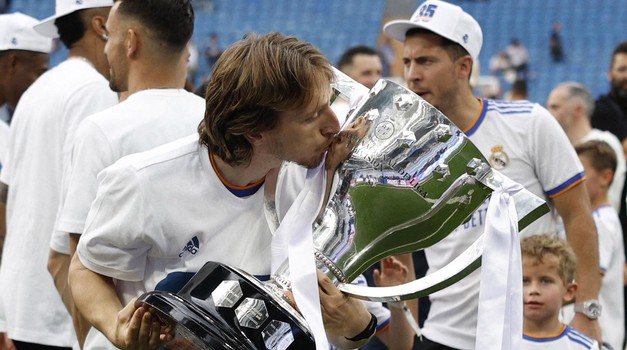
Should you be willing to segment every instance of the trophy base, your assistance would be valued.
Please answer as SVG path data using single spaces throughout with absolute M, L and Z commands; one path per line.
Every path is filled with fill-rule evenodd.
M 176 334 L 174 339 L 165 346 L 169 349 L 213 349 L 217 350 L 244 349 L 276 349 L 280 350 L 315 349 L 315 343 L 301 316 L 279 296 L 254 277 L 240 270 L 214 262 L 207 262 L 178 293 L 155 291 L 145 293 L 137 299 L 150 308 L 155 309 L 163 322 L 174 325 Z

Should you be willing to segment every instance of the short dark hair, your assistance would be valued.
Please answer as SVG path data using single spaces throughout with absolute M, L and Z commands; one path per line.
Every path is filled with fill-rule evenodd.
M 354 46 L 349 48 L 343 53 L 338 62 L 338 67 L 341 71 L 345 67 L 349 65 L 353 64 L 353 60 L 355 56 L 360 55 L 376 56 L 380 56 L 378 51 L 371 47 L 363 45 Z
M 87 27 L 81 14 L 82 11 L 75 11 L 71 13 L 58 18 L 54 22 L 58 32 L 60 41 L 63 43 L 66 48 L 70 49 L 72 45 L 81 39 L 84 35 Z
M 410 28 L 406 33 L 406 38 L 419 34 L 432 34 L 437 35 L 440 39 L 441 45 L 445 50 L 451 59 L 454 61 L 463 56 L 470 55 L 467 50 L 457 43 L 433 32 L 423 28 Z
M 528 95 L 528 85 L 526 80 L 520 79 L 516 79 L 512 84 L 511 91 L 516 93 L 520 96 L 524 96 L 526 98 Z
M 317 88 L 321 83 L 330 84 L 333 77 L 333 71 L 327 58 L 315 46 L 291 36 L 286 36 L 279 33 L 270 33 L 263 35 L 247 34 L 245 38 L 230 46 L 218 59 L 206 90 L 206 110 L 204 119 L 199 126 L 200 142 L 208 147 L 210 151 L 232 166 L 248 164 L 252 157 L 252 146 L 246 138 L 247 134 L 271 130 L 277 126 L 280 113 L 304 106 L 319 97 Z
M 619 54 L 627 54 L 627 41 L 624 41 L 616 46 L 612 54 L 611 63 L 610 67 L 613 67 L 614 63 L 615 56 Z
M 577 82 L 569 81 L 559 85 L 565 87 L 568 94 L 568 99 L 578 99 L 583 103 L 585 112 L 588 118 L 590 118 L 594 112 L 595 104 L 594 99 L 591 94 L 586 87 L 582 84 Z
M 184 49 L 191 38 L 193 31 L 195 15 L 190 0 L 115 0 L 120 3 L 118 9 L 118 13 L 124 16 L 128 16 L 136 19 L 148 29 L 154 37 L 155 40 L 160 40 L 169 48 L 174 52 L 178 52 Z
M 601 172 L 608 169 L 615 173 L 617 165 L 617 154 L 608 143 L 598 140 L 591 140 L 577 145 L 576 144 L 575 149 L 578 155 L 584 155 L 590 162 L 590 164 L 596 171 Z

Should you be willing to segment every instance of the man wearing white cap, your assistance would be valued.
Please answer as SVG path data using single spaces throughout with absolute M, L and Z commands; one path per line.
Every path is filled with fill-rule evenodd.
M 10 118 L 21 95 L 36 78 L 48 69 L 49 55 L 52 45 L 52 40 L 36 32 L 32 27 L 39 22 L 35 18 L 19 13 L 0 15 L 0 73 L 0 104 L 8 108 L 1 111 L 0 113 L 11 113 L 4 115 L 0 115 L 1 120 L 10 123 Z
M 9 135 L 9 124 L 14 110 L 22 94 L 38 77 L 48 69 L 49 55 L 52 45 L 52 40 L 34 31 L 33 26 L 38 23 L 38 19 L 19 13 L 0 15 L 0 170 L 2 165 Z M 4 234 L 4 227 L 0 235 L 0 254 L 2 249 Z M 0 347 L 3 342 L 4 326 L 0 330 Z M 4 222 L 4 217 L 0 220 Z
M 20 97 L 29 86 L 43 73 L 48 69 L 49 59 L 49 54 L 52 44 L 52 40 L 41 35 L 33 30 L 32 26 L 38 23 L 36 19 L 21 13 L 0 15 L 0 146 L 0 167 L 1 167 L 8 137 L 8 127 L 14 110 Z
M 145 151 L 160 145 L 194 133 L 204 116 L 205 104 L 204 99 L 184 90 L 188 54 L 187 44 L 191 38 L 194 25 L 194 14 L 190 0 L 178 1 L 160 0 L 147 3 L 142 0 L 122 0 L 116 2 L 112 8 L 106 25 L 109 38 L 105 47 L 105 54 L 110 66 L 110 87 L 117 92 L 128 91 L 129 97 L 125 101 L 92 115 L 83 120 L 77 130 L 73 144 L 71 161 L 63 181 L 67 186 L 67 192 L 62 195 L 63 203 L 50 244 L 51 249 L 49 269 L 60 272 L 54 277 L 60 292 L 67 290 L 67 265 L 55 266 L 73 255 L 79 239 L 85 228 L 85 224 L 92 201 L 96 198 L 98 173 L 125 155 Z M 91 330 L 84 345 L 90 349 L 98 340 Z M 86 332 L 77 328 L 77 334 Z
M 578 257 L 577 280 L 580 287 L 577 292 L 577 303 L 596 304 L 600 285 L 597 240 L 597 236 L 583 181 L 583 169 L 566 136 L 552 116 L 541 106 L 527 101 L 507 102 L 474 97 L 469 82 L 474 63 L 478 58 L 482 43 L 482 31 L 476 20 L 457 6 L 442 1 L 428 0 L 420 5 L 409 20 L 394 20 L 384 26 L 385 35 L 404 43 L 403 59 L 405 80 L 409 88 L 441 111 L 459 127 L 481 151 L 493 167 L 536 194 L 548 200 L 563 220 L 567 237 Z M 476 271 L 454 285 L 431 295 L 431 308 L 423 330 L 424 339 L 417 349 L 475 349 L 481 338 L 475 334 L 481 329 L 477 324 L 480 271 Z M 486 201 L 467 223 L 461 226 L 442 241 L 425 251 L 431 272 L 439 269 L 456 257 L 482 234 L 484 227 L 484 216 L 488 205 Z M 600 341 L 600 330 L 593 314 L 578 313 L 572 325 Z M 546 215 L 522 231 L 521 236 L 556 231 L 555 215 Z M 494 315 L 493 321 L 497 321 L 508 315 Z
M 49 243 L 60 202 L 60 195 L 62 191 L 61 176 L 69 160 L 71 140 L 78 123 L 87 116 L 117 103 L 117 95 L 110 90 L 106 77 L 109 68 L 103 52 L 106 41 L 105 25 L 113 0 L 56 0 L 56 14 L 34 26 L 37 32 L 51 38 L 58 37 L 69 50 L 69 58 L 37 79 L 22 96 L 13 117 L 7 155 L 0 180 L 0 203 L 6 203 L 6 237 L 0 269 L 0 320 L 6 323 L 6 332 L 18 349 L 48 347 L 69 348 L 77 342 L 71 318 L 55 288 L 53 280 L 47 270 Z M 0 210 L 5 211 L 4 205 L 0 205 Z

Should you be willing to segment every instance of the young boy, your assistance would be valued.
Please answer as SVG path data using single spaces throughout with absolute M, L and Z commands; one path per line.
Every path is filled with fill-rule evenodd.
M 623 271 L 625 262 L 623 240 L 623 233 L 617 212 L 610 204 L 608 197 L 608 189 L 612 182 L 617 163 L 616 153 L 606 142 L 593 140 L 575 146 L 576 151 L 583 165 L 587 180 L 585 184 L 590 198 L 593 215 L 598 234 L 600 272 L 602 276 L 602 283 L 599 294 L 599 300 L 602 310 L 599 321 L 604 343 L 608 344 L 614 349 L 621 349 L 625 333 L 624 325 Z M 563 319 L 569 321 L 568 317 Z
M 521 243 L 523 270 L 523 343 L 522 349 L 527 350 L 545 349 L 560 350 L 582 350 L 599 349 L 598 342 L 589 338 L 566 324 L 561 322 L 559 318 L 561 308 L 564 302 L 571 302 L 574 298 L 577 286 L 574 282 L 575 264 L 575 255 L 566 242 L 554 236 L 546 235 L 535 235 L 524 238 Z

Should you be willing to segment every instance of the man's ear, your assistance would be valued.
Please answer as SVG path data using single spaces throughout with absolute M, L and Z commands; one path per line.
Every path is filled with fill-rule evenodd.
M 127 31 L 127 36 L 125 40 L 126 50 L 127 57 L 132 57 L 137 54 L 139 43 L 139 39 L 137 33 L 131 28 L 130 27 Z
M 7 73 L 7 76 L 9 76 L 17 70 L 17 67 L 19 63 L 19 58 L 17 53 L 10 51 L 6 53 L 6 56 L 4 60 L 2 60 L 2 71 Z
M 585 108 L 583 103 L 576 103 L 575 108 L 575 115 L 579 118 L 587 118 L 589 117 L 585 116 Z
M 569 304 L 575 301 L 575 295 L 578 288 L 578 286 L 576 282 L 571 282 L 573 283 L 568 283 L 566 286 L 566 292 L 563 298 L 564 305 L 565 304 Z
M 102 38 L 107 36 L 106 29 L 106 18 L 103 16 L 99 15 L 95 15 L 91 17 L 90 24 L 91 28 L 99 38 Z
M 263 143 L 265 139 L 264 134 L 259 132 L 255 132 L 257 133 L 246 133 L 244 137 L 248 140 L 251 145 L 259 145 Z
M 605 169 L 600 173 L 601 175 L 601 177 L 604 181 L 603 185 L 607 188 L 608 187 L 609 187 L 611 183 L 614 176 L 614 172 L 610 169 Z
M 468 80 L 470 76 L 472 71 L 473 64 L 473 60 L 471 56 L 470 55 L 461 56 L 458 60 L 459 78 Z

